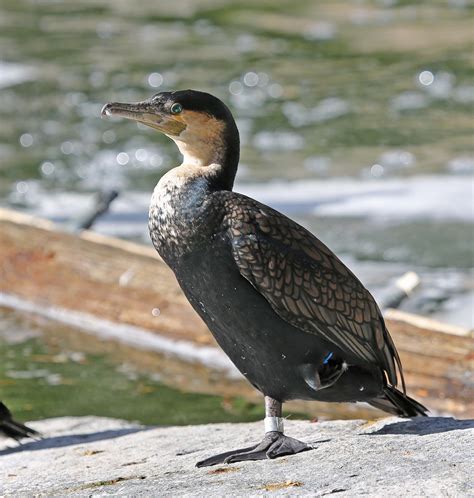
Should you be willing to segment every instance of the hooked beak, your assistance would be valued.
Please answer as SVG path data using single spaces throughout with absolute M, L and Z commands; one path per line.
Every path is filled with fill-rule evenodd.
M 151 127 L 167 135 L 174 136 L 178 136 L 186 127 L 186 123 L 176 116 L 171 115 L 167 112 L 157 110 L 153 104 L 149 101 L 134 103 L 120 103 L 116 102 L 108 103 L 101 109 L 101 116 L 117 116 L 136 121 Z

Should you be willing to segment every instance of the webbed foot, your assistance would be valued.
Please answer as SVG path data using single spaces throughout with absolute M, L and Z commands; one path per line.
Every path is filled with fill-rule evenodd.
M 259 444 L 251 447 L 239 449 L 216 455 L 201 461 L 196 464 L 197 467 L 202 467 L 215 465 L 225 463 L 233 463 L 242 461 L 257 460 L 272 459 L 305 451 L 311 450 L 312 447 L 303 442 L 285 435 L 279 432 L 268 432 Z

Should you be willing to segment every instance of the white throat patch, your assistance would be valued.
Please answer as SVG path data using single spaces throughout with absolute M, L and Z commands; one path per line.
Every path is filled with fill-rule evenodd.
M 203 178 L 214 175 L 220 171 L 222 167 L 220 164 L 212 164 L 208 166 L 202 166 L 195 164 L 183 163 L 183 164 L 168 171 L 160 180 L 153 191 L 150 207 L 150 215 L 156 215 L 161 222 L 164 222 L 175 214 L 175 203 L 173 201 L 183 187 L 194 178 Z

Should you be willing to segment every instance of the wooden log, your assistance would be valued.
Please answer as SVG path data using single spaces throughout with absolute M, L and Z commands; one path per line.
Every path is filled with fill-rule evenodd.
M 474 413 L 474 395 L 472 374 L 473 370 L 474 348 L 473 331 L 460 327 L 443 323 L 424 317 L 396 310 L 387 310 L 385 316 L 388 327 L 400 353 L 406 376 L 407 384 L 412 392 L 429 406 L 443 412 L 453 413 L 460 417 L 472 417 Z
M 139 245 L 103 236 L 87 231 L 82 232 L 80 236 L 57 231 L 53 224 L 17 213 L 10 215 L 4 210 L 0 210 L 0 257 L 2 262 L 0 270 L 0 290 L 11 293 L 36 303 L 57 306 L 72 310 L 81 311 L 113 321 L 138 326 L 176 339 L 183 338 L 200 343 L 212 343 L 206 328 L 196 315 L 182 294 L 172 273 L 152 248 L 146 248 Z M 160 310 L 159 315 L 153 313 L 154 308 Z
M 61 231 L 51 222 L 0 208 L 0 292 L 11 294 L 32 303 L 86 313 L 116 323 L 125 323 L 174 340 L 185 340 L 197 345 L 215 345 L 214 339 L 182 294 L 172 273 L 152 248 L 86 231 L 77 236 Z M 473 338 L 471 331 L 395 310 L 387 310 L 386 315 L 387 324 L 404 363 L 408 389 L 430 408 L 460 416 L 473 416 L 472 393 L 468 376 L 472 369 Z M 312 404 L 329 416 L 348 416 L 367 416 L 370 411 L 349 405 L 336 405 Z M 254 391 L 241 381 L 226 380 L 226 392 L 237 392 L 252 397 Z M 203 389 L 209 392 L 216 392 L 217 383 L 202 382 Z M 232 391 L 228 385 L 241 386 Z M 297 403 L 293 406 L 311 406 Z

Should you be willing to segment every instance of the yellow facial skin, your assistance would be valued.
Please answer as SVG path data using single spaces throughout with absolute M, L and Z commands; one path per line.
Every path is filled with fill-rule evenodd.
M 182 113 L 174 115 L 166 111 L 159 110 L 152 102 L 148 101 L 134 103 L 119 103 L 115 102 L 106 104 L 102 109 L 101 114 L 104 116 L 117 116 L 136 121 L 144 124 L 172 137 L 179 136 L 184 129 L 186 129 L 186 124 L 183 118 Z
M 183 156 L 183 164 L 206 166 L 217 163 L 222 159 L 221 154 L 224 149 L 223 138 L 225 123 L 204 112 L 183 109 L 180 113 L 174 114 L 167 110 L 161 110 L 152 100 L 132 104 L 122 103 L 107 103 L 102 110 L 102 116 L 117 116 L 136 121 L 142 123 L 159 131 L 174 140 Z

